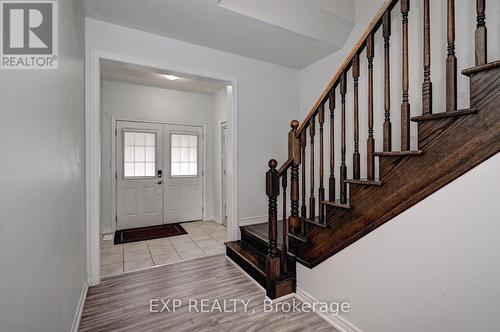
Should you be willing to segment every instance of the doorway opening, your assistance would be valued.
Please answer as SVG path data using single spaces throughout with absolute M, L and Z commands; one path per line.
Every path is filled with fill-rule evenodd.
M 227 212 L 231 203 L 228 197 L 230 179 L 227 169 L 232 160 L 231 118 L 233 101 L 231 82 L 109 60 L 100 60 L 101 135 L 100 246 L 100 276 L 104 277 L 205 256 L 224 253 L 223 243 L 228 240 L 228 231 L 231 221 Z M 175 233 L 164 229 L 171 226 L 181 231 Z M 128 243 L 123 234 L 128 234 L 132 242 Z

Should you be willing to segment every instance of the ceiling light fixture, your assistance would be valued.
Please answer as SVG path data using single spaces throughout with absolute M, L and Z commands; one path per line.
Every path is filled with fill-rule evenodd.
M 177 80 L 179 77 L 172 75 L 162 75 L 169 80 L 174 81 L 172 80 Z

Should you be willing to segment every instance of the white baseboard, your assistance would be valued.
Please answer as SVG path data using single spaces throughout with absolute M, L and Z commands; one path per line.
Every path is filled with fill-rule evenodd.
M 84 282 L 78 303 L 77 305 L 71 330 L 71 332 L 78 332 L 79 328 L 80 322 L 82 315 L 88 289 L 88 284 L 85 280 Z
M 267 223 L 268 221 L 268 215 L 260 215 L 262 216 L 257 216 L 240 218 L 239 222 L 239 226 L 246 226 L 263 223 Z M 282 218 L 282 213 L 279 213 L 278 216 L 278 220 L 281 220 Z
M 339 315 L 335 315 L 331 313 L 323 313 L 319 311 L 315 311 L 321 318 L 341 332 L 363 332 L 353 324 L 348 321 L 343 317 Z M 309 303 L 311 304 L 320 302 L 314 298 L 314 297 L 303 290 L 299 288 L 296 289 L 295 297 L 299 300 L 305 303 Z

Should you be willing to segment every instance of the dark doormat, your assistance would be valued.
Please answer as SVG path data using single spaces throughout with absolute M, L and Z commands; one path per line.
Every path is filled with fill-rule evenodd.
M 177 223 L 173 224 L 167 224 L 152 226 L 136 228 L 122 230 L 118 230 L 115 232 L 114 241 L 114 245 L 120 244 L 155 239 L 169 237 L 178 235 L 187 234 L 184 228 L 180 224 Z

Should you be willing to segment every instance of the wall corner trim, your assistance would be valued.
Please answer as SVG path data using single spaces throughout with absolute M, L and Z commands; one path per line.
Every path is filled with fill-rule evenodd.
M 343 317 L 339 315 L 335 315 L 330 313 L 324 313 L 317 311 L 315 313 L 328 323 L 334 327 L 341 332 L 363 332 L 363 331 Z M 296 289 L 295 297 L 299 300 L 305 303 L 309 303 L 311 304 L 320 302 L 309 294 L 300 288 Z
M 73 322 L 71 329 L 71 332 L 78 332 L 80 323 L 87 294 L 89 286 L 88 285 L 87 281 L 84 281 L 81 292 L 79 300 L 77 305 L 76 310 L 74 317 Z

